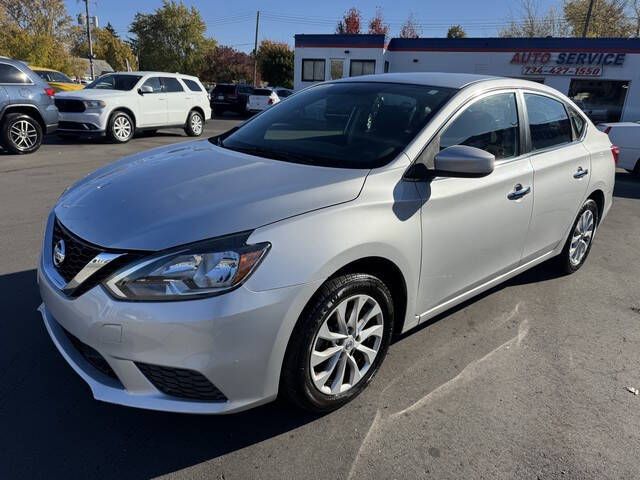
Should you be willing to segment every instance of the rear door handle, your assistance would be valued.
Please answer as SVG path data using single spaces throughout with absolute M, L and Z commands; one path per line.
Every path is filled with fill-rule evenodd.
M 521 198 L 525 196 L 531 192 L 531 186 L 523 187 L 522 184 L 519 184 L 515 185 L 514 190 L 507 195 L 508 200 L 516 200 Z
M 588 169 L 584 169 L 581 167 L 579 167 L 577 171 L 573 174 L 573 177 L 577 179 L 581 178 L 585 176 L 589 173 L 589 170 Z

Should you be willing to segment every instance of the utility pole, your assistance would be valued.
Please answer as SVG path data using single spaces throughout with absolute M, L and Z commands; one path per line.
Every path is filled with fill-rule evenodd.
M 591 19 L 593 7 L 594 6 L 595 0 L 590 0 L 586 17 L 583 32 L 582 37 L 587 37 L 589 26 Z
M 84 0 L 85 4 L 86 14 L 86 27 L 88 40 L 89 50 L 89 57 L 91 80 L 93 81 L 95 77 L 94 72 L 93 53 L 93 49 L 91 31 L 91 26 L 90 24 L 91 20 L 89 14 L 89 0 Z
M 254 68 L 253 83 L 254 87 L 257 86 L 257 57 L 258 39 L 259 25 L 260 11 L 257 11 L 256 18 L 255 36 L 254 45 Z

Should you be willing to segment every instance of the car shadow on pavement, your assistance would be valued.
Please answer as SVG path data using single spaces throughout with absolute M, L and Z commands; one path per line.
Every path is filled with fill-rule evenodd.
M 640 177 L 635 177 L 631 174 L 627 172 L 616 172 L 615 186 L 614 191 L 614 196 L 619 198 L 640 199 Z
M 317 418 L 279 402 L 241 413 L 225 416 L 198 416 L 147 411 L 116 406 L 93 400 L 88 388 L 61 357 L 50 340 L 36 309 L 40 303 L 35 270 L 0 276 L 4 307 L 2 331 L 0 335 L 0 423 L 2 430 L 0 437 L 0 478 L 147 478 L 176 471 L 288 432 Z

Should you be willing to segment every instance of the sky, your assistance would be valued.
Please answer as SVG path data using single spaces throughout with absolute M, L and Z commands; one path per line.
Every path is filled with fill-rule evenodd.
M 294 0 L 243 0 L 239 1 L 205 0 L 184 0 L 184 4 L 196 6 L 200 11 L 207 26 L 208 34 L 222 44 L 244 51 L 250 51 L 253 47 L 256 11 L 261 10 L 259 38 L 285 42 L 293 46 L 293 36 L 297 33 L 333 33 L 337 22 L 348 8 L 354 6 L 362 11 L 365 22 L 374 15 L 377 6 L 381 7 L 386 21 L 391 27 L 391 36 L 397 36 L 401 25 L 411 12 L 422 27 L 422 36 L 444 36 L 449 26 L 453 24 L 461 24 L 469 36 L 496 36 L 500 29 L 512 18 L 521 19 L 520 0 L 405 0 L 345 1 L 327 0 L 312 1 Z M 91 15 L 98 15 L 100 27 L 110 22 L 123 37 L 127 37 L 129 26 L 136 12 L 151 13 L 162 4 L 162 0 L 90 0 Z M 70 14 L 74 16 L 84 11 L 84 2 L 80 0 L 65 0 Z M 537 0 L 541 12 L 553 5 L 559 6 L 559 0 Z

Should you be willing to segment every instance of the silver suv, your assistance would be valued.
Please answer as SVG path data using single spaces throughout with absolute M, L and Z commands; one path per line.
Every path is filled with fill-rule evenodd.
M 58 111 L 54 103 L 55 90 L 52 88 L 22 62 L 0 56 L 0 145 L 10 152 L 16 154 L 26 154 L 34 152 L 40 147 L 44 134 L 51 133 L 57 129 L 58 123 Z

